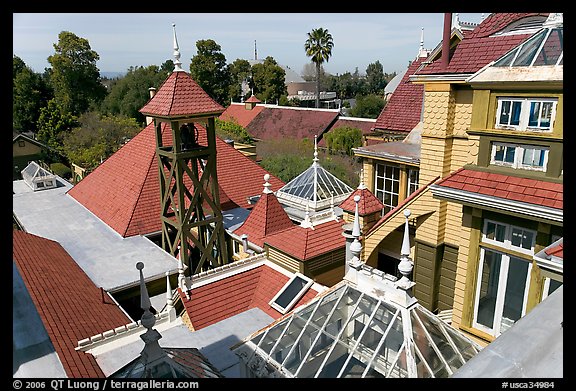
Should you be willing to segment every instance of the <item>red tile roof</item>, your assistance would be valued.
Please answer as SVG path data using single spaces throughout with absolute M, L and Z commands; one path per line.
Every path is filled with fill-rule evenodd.
M 189 74 L 183 71 L 173 71 L 159 88 L 155 95 L 139 110 L 142 114 L 151 116 L 175 118 L 176 117 L 186 117 L 191 115 L 212 114 L 218 115 L 224 111 L 223 107 L 215 101 L 191 78 Z
M 508 175 L 477 171 L 462 168 L 452 173 L 437 183 L 438 186 L 446 187 L 515 201 L 528 203 L 558 209 L 563 209 L 563 184 L 548 182 L 543 180 L 524 178 Z
M 150 124 L 114 154 L 70 190 L 69 194 L 117 232 L 124 237 L 149 234 L 161 230 L 160 211 L 160 191 L 156 153 L 156 145 L 154 125 Z M 255 162 L 244 155 L 233 147 L 217 137 L 216 141 L 217 157 L 217 168 L 221 209 L 227 210 L 237 206 L 249 208 L 248 197 L 259 194 L 262 184 L 262 178 L 267 172 Z M 171 145 L 171 132 L 168 124 L 163 123 L 163 139 L 165 145 Z M 285 184 L 272 174 L 269 181 L 275 189 L 281 187 Z M 200 126 L 199 142 L 206 145 L 206 130 Z
M 231 103 L 219 117 L 220 120 L 230 121 L 234 118 L 242 127 L 246 128 L 251 121 L 263 110 L 264 110 L 264 106 L 257 105 L 250 110 L 246 109 L 244 104 L 238 103 Z
M 489 63 L 499 58 L 528 38 L 532 34 L 521 34 L 498 36 L 490 36 L 500 31 L 512 23 L 526 17 L 539 15 L 547 17 L 548 13 L 493 13 L 481 22 L 471 33 L 467 33 L 464 38 L 458 45 L 452 53 L 447 70 L 443 70 L 441 64 L 441 56 L 437 58 L 434 62 L 420 70 L 417 74 L 465 73 L 474 73 Z
M 555 246 L 551 247 L 550 247 L 545 250 L 546 255 L 551 256 L 553 256 L 564 259 L 563 258 L 563 243 L 561 243 Z
M 251 94 L 250 98 L 245 101 L 245 102 L 252 103 L 261 103 L 261 99 L 260 101 L 256 96 L 252 95 Z
M 345 211 L 354 214 L 356 205 L 354 198 L 356 195 L 360 195 L 360 199 L 358 203 L 358 210 L 359 216 L 365 216 L 377 212 L 381 212 L 384 207 L 384 205 L 368 188 L 357 189 L 338 206 Z
M 409 81 L 409 77 L 417 71 L 421 64 L 426 59 L 423 57 L 418 57 L 411 63 L 399 84 L 378 117 L 373 127 L 374 130 L 402 131 L 409 132 L 418 124 L 421 119 L 424 95 L 424 85 L 413 83 Z
M 313 229 L 309 228 L 304 228 L 298 225 L 271 235 L 266 238 L 265 243 L 284 252 L 302 261 L 305 261 L 326 253 L 345 247 L 345 239 L 343 235 L 342 236 L 344 220 L 336 221 L 332 220 L 318 225 L 315 225 Z
M 290 138 L 300 139 L 307 138 L 311 140 L 317 135 L 319 141 L 323 133 L 327 131 L 337 119 L 339 114 L 338 111 L 334 111 L 277 107 L 265 107 L 260 114 L 253 119 L 246 127 L 246 131 L 251 137 L 262 140 Z
M 282 314 L 268 304 L 271 300 L 288 281 L 290 277 L 265 264 L 255 268 L 194 288 L 194 283 L 190 295 L 189 301 L 179 289 L 180 296 L 194 328 L 198 330 L 211 325 L 252 308 L 258 308 L 275 319 L 281 318 Z M 307 302 L 316 296 L 318 292 L 310 287 L 294 306 L 299 306 Z
M 276 197 L 273 193 L 263 193 L 250 213 L 248 217 L 241 226 L 233 232 L 237 235 L 247 234 L 249 241 L 261 247 L 264 245 L 264 240 L 267 236 L 287 228 L 294 226 L 294 224 Z
M 110 298 L 106 298 L 106 302 L 102 302 L 102 292 L 90 279 L 59 243 L 18 230 L 13 230 L 13 259 L 27 288 L 68 377 L 75 378 L 104 378 L 104 374 L 91 354 L 75 350 L 78 341 L 132 322 Z

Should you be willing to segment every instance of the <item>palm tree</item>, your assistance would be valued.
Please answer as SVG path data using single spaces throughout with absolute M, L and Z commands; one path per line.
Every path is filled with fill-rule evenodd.
M 312 62 L 316 64 L 316 108 L 319 108 L 320 78 L 321 64 L 325 61 L 327 62 L 332 54 L 333 42 L 332 36 L 327 29 L 320 28 L 314 29 L 311 32 L 307 33 L 308 38 L 306 41 L 304 46 L 306 51 L 306 55 L 311 58 Z

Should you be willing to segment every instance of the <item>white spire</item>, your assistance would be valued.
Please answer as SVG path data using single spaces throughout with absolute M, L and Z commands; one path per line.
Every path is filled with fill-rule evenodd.
M 269 194 L 274 192 L 271 189 L 271 185 L 269 182 L 270 176 L 268 173 L 264 175 L 264 180 L 265 180 L 263 193 L 265 194 Z
M 363 166 L 360 171 L 360 182 L 358 187 L 356 188 L 362 190 L 368 188 L 365 185 L 363 180 L 364 176 L 364 171 Z
M 409 222 L 408 218 L 411 214 L 410 209 L 404 210 L 405 222 L 405 230 L 401 250 L 401 259 L 398 268 L 399 271 L 402 275 L 401 279 L 396 282 L 396 286 L 407 291 L 415 284 L 408 277 L 412 271 L 413 267 L 413 263 L 410 257 L 410 250 L 409 227 Z
M 169 310 L 173 307 L 173 303 L 172 290 L 169 277 L 169 272 L 167 271 L 165 272 L 166 278 L 166 304 L 167 310 Z
M 174 50 L 173 54 L 175 58 L 174 64 L 175 66 L 174 71 L 183 71 L 182 67 L 181 69 L 180 55 L 178 43 L 176 35 L 175 26 L 174 22 L 172 25 L 173 29 L 173 42 Z
M 317 135 L 315 135 L 314 138 L 314 157 L 313 161 L 316 162 L 320 161 L 319 160 L 318 157 L 317 140 Z
M 305 217 L 303 221 L 301 222 L 300 226 L 303 228 L 310 228 L 314 229 L 310 217 L 309 209 L 309 205 L 310 204 L 306 203 L 306 208 Z
M 350 251 L 352 255 L 352 261 L 359 261 L 359 258 L 362 247 L 360 241 L 359 243 L 359 238 L 361 234 L 359 220 L 358 204 L 361 198 L 358 194 L 354 197 L 355 207 L 355 214 L 352 232 L 352 236 L 354 237 L 354 241 L 350 244 Z

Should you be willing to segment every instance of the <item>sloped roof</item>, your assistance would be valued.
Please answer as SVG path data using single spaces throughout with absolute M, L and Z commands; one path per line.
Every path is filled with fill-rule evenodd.
M 105 376 L 93 356 L 75 349 L 79 341 L 99 333 L 103 330 L 112 329 L 132 322 L 110 299 L 103 303 L 101 289 L 95 285 L 59 243 L 18 230 L 13 230 L 13 259 L 23 279 L 67 375 L 72 378 L 101 378 Z
M 547 16 L 549 13 L 492 13 L 485 19 L 471 32 L 465 34 L 464 38 L 454 50 L 449 62 L 447 69 L 442 69 L 441 55 L 432 63 L 424 67 L 416 73 L 422 75 L 431 74 L 454 73 L 474 73 L 492 61 L 497 59 L 532 35 L 531 33 L 524 34 L 502 35 L 493 35 L 501 31 L 512 23 L 524 18 L 534 16 Z
M 265 243 L 286 253 L 302 261 L 305 261 L 326 253 L 345 247 L 345 239 L 343 235 L 343 220 L 338 221 L 332 220 L 314 226 L 313 228 L 305 228 L 298 226 L 293 227 L 268 236 L 265 241 Z
M 328 130 L 327 132 L 329 132 L 336 128 L 345 127 L 359 128 L 362 132 L 362 135 L 366 135 L 372 133 L 372 129 L 375 124 L 376 119 L 361 118 L 349 117 L 345 117 L 339 116 L 338 118 Z M 317 143 L 321 147 L 326 147 L 326 142 L 323 136 L 322 139 Z
M 219 117 L 220 120 L 231 121 L 229 120 L 235 119 L 242 127 L 246 128 L 255 117 L 263 110 L 264 110 L 264 106 L 260 105 L 256 105 L 251 109 L 246 109 L 245 104 L 241 103 L 231 103 Z M 245 101 L 248 102 L 249 100 Z
M 409 81 L 409 76 L 413 74 L 418 70 L 425 58 L 423 57 L 418 57 L 413 60 L 393 93 L 378 117 L 373 127 L 374 130 L 400 131 L 409 132 L 420 122 L 423 105 L 424 93 L 424 85 L 413 83 Z
M 383 203 L 366 187 L 359 187 L 348 197 L 339 205 L 340 208 L 347 212 L 354 214 L 355 212 L 356 204 L 353 198 L 357 195 L 361 197 L 358 203 L 358 212 L 359 216 L 365 216 L 374 213 L 382 211 L 384 207 Z
M 251 137 L 262 140 L 290 138 L 301 139 L 306 138 L 313 139 L 315 135 L 320 139 L 323 133 L 327 131 L 336 120 L 339 114 L 339 110 L 294 108 L 276 106 L 272 107 L 268 106 L 246 126 L 246 130 Z
M 190 76 L 188 73 L 181 71 L 173 71 L 159 88 L 155 95 L 139 110 L 142 114 L 147 115 L 166 118 L 183 117 L 213 114 L 217 115 L 223 112 L 224 108 L 210 97 Z
M 259 308 L 274 319 L 279 319 L 283 315 L 268 304 L 276 294 L 290 279 L 287 275 L 266 264 L 262 264 L 254 268 L 234 274 L 210 283 L 195 287 L 193 278 L 190 299 L 187 299 L 180 289 L 178 290 L 186 311 L 195 330 L 199 330 L 252 308 Z M 311 286 L 298 301 L 295 306 L 303 305 L 319 293 Z
M 249 241 L 263 248 L 264 239 L 269 235 L 287 228 L 294 226 L 294 224 L 272 191 L 268 192 L 264 191 L 247 218 L 241 226 L 233 232 L 237 235 L 247 234 Z
M 457 170 L 441 180 L 437 182 L 436 187 L 446 187 L 463 191 L 536 205 L 562 210 L 563 208 L 563 183 L 554 183 L 541 180 L 487 172 L 476 171 L 469 169 L 462 168 Z
M 71 189 L 68 193 L 122 236 L 144 235 L 159 231 L 161 227 L 160 212 L 160 190 L 154 125 L 151 123 L 132 139 Z M 216 136 L 218 182 L 220 187 L 220 204 L 224 211 L 238 206 L 246 208 L 251 207 L 247 198 L 257 194 L 261 186 L 261 180 L 267 172 L 256 163 Z M 163 139 L 166 146 L 171 144 L 171 133 L 169 124 L 163 122 Z M 206 144 L 206 130 L 196 123 L 200 129 L 198 142 Z M 270 181 L 273 186 L 279 188 L 285 184 L 277 178 L 271 175 Z

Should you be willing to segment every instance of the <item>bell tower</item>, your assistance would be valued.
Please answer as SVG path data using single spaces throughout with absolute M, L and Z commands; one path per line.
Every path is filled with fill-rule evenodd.
M 223 112 L 224 108 L 216 102 L 181 68 L 180 55 L 174 24 L 173 23 L 175 68 L 151 99 L 140 109 L 141 113 L 153 119 L 156 137 L 156 152 L 159 170 L 162 230 L 162 249 L 182 260 L 190 275 L 229 263 L 225 241 L 223 219 L 220 208 L 216 161 L 216 149 L 215 118 Z

